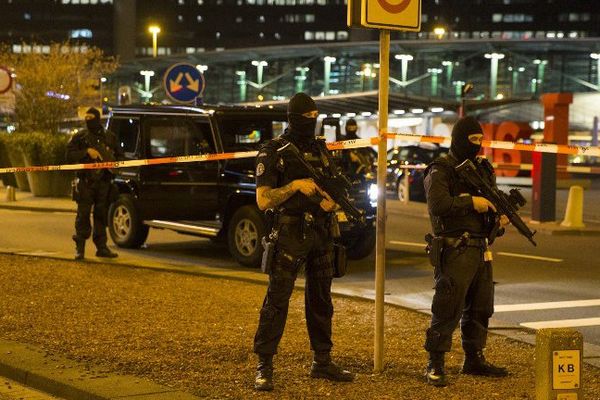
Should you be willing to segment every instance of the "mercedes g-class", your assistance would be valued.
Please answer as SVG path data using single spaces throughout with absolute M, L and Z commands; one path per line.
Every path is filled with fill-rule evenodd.
M 256 207 L 254 158 L 242 158 L 215 161 L 163 164 L 115 169 L 115 182 L 119 188 L 120 196 L 111 206 L 109 212 L 109 230 L 113 241 L 120 247 L 139 248 L 146 240 L 150 228 L 170 229 L 176 232 L 226 241 L 231 255 L 240 263 L 247 266 L 258 266 L 262 255 L 261 237 L 265 235 L 266 225 L 264 214 Z M 149 159 L 168 157 L 258 150 L 260 144 L 283 133 L 288 121 L 285 111 L 260 107 L 208 106 L 198 107 L 176 106 L 124 106 L 111 108 L 107 128 L 116 134 L 126 160 Z M 350 196 L 356 206 L 365 210 L 367 221 L 366 226 L 352 225 L 340 215 L 343 242 L 347 245 L 349 258 L 359 259 L 369 255 L 376 240 L 374 227 L 376 188 L 373 181 L 363 180 L 353 185 Z

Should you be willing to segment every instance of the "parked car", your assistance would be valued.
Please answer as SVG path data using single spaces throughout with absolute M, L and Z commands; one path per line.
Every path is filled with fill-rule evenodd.
M 259 266 L 262 254 L 261 238 L 265 235 L 266 226 L 264 214 L 256 207 L 254 158 L 243 158 L 216 161 L 162 164 L 117 169 L 115 180 L 120 192 L 118 200 L 109 207 L 109 229 L 112 240 L 120 247 L 137 248 L 145 242 L 150 228 L 170 229 L 179 233 L 207 237 L 226 242 L 233 257 L 244 266 Z M 285 111 L 251 107 L 206 106 L 202 108 L 179 106 L 124 106 L 112 108 L 109 118 L 108 128 L 116 134 L 126 159 L 131 160 L 218 153 L 225 153 L 257 150 L 261 143 L 283 133 L 287 119 Z M 366 227 L 351 224 L 340 214 L 343 243 L 347 244 L 349 257 L 359 259 L 369 255 L 375 243 L 375 230 L 373 225 L 375 210 L 371 204 L 369 195 L 373 188 L 366 184 L 355 184 L 349 193 L 357 207 L 364 209 L 367 217 Z
M 423 183 L 423 169 L 411 169 L 401 168 L 402 165 L 416 165 L 424 167 L 436 158 L 447 153 L 449 149 L 435 144 L 421 143 L 422 144 L 399 147 L 395 147 L 388 151 L 387 158 L 387 178 L 386 187 L 387 191 L 392 193 L 398 199 L 403 201 L 406 197 L 406 189 L 404 184 L 405 174 L 408 174 L 409 186 L 409 200 L 422 202 L 426 201 Z

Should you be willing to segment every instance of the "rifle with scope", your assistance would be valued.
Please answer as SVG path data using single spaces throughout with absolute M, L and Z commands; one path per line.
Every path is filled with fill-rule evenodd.
M 526 201 L 518 189 L 511 189 L 508 195 L 496 187 L 491 185 L 481 177 L 472 161 L 467 159 L 455 168 L 459 176 L 473 188 L 494 205 L 497 211 L 496 221 L 495 226 L 488 239 L 490 244 L 493 242 L 500 228 L 499 219 L 499 215 L 506 215 L 514 227 L 535 246 L 537 245 L 533 238 L 536 232 L 529 229 L 517 212 L 519 208 L 525 205 Z

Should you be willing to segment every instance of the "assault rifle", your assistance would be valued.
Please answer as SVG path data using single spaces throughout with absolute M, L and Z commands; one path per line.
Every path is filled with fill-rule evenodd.
M 92 134 L 91 132 L 87 131 L 81 138 L 86 147 L 95 149 L 101 156 L 101 160 L 92 160 L 96 163 L 101 163 L 112 162 L 116 161 L 115 152 L 107 145 L 106 140 L 107 136 L 109 133 L 105 131 L 101 139 L 99 141 L 97 136 Z M 94 170 L 94 172 L 99 174 L 103 170 L 97 169 L 99 170 Z M 114 173 L 114 169 L 107 169 L 112 173 Z
M 304 159 L 295 145 L 289 142 L 277 150 L 279 154 L 286 154 L 296 159 L 307 174 L 320 188 L 330 196 L 333 201 L 339 205 L 346 215 L 352 222 L 364 225 L 366 220 L 364 210 L 359 209 L 350 202 L 348 194 L 351 184 L 347 178 L 337 171 L 333 177 L 329 177 L 322 172 L 316 169 L 308 162 Z
M 482 179 L 472 161 L 467 159 L 455 168 L 459 176 L 473 188 L 494 205 L 497 211 L 496 222 L 495 226 L 490 235 L 489 239 L 490 245 L 495 238 L 500 227 L 498 215 L 506 215 L 514 227 L 535 246 L 537 245 L 533 238 L 536 231 L 531 231 L 517 213 L 518 209 L 526 204 L 526 200 L 521 194 L 518 189 L 511 189 L 508 195 L 496 187 L 492 187 L 489 183 Z

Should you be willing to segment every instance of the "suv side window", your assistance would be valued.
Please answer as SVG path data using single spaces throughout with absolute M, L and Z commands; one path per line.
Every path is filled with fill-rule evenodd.
M 149 141 L 149 154 L 150 158 L 170 157 L 202 154 L 214 151 L 214 146 L 210 132 L 210 125 L 204 121 L 192 121 L 188 119 L 167 117 L 152 117 L 145 120 L 144 127 L 146 133 Z
M 117 136 L 117 140 L 125 159 L 135 159 L 139 144 L 140 123 L 139 119 L 135 118 L 113 117 L 115 118 L 111 118 L 109 129 L 111 131 Z
M 265 117 L 245 118 L 220 118 L 219 120 L 222 140 L 225 152 L 245 151 L 258 149 L 260 144 L 282 134 L 286 126 L 286 121 L 266 116 Z

